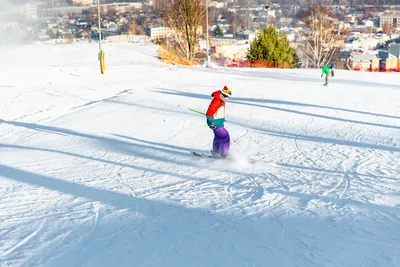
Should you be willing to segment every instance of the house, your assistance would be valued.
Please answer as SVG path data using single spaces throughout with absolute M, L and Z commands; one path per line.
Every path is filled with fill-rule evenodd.
M 174 31 L 169 27 L 161 25 L 154 25 L 147 28 L 146 29 L 146 35 L 153 39 L 163 38 L 171 36 L 174 34 Z
M 400 71 L 400 44 L 390 46 L 392 49 L 388 51 L 379 51 L 375 54 L 360 54 L 352 53 L 348 61 L 349 66 L 352 70 L 363 71 L 378 71 L 389 72 Z
M 164 38 L 171 36 L 176 35 L 176 32 L 171 28 L 167 26 L 161 25 L 153 25 L 147 28 L 146 29 L 146 35 L 150 37 L 150 39 L 155 40 L 155 39 Z M 198 26 L 197 31 L 198 34 L 200 35 L 202 32 L 202 26 Z
M 353 23 L 357 21 L 357 19 L 355 15 L 353 14 L 349 14 L 345 16 L 345 20 L 348 22 L 349 22 Z
M 293 20 L 293 18 L 286 18 L 282 17 L 280 20 L 281 27 L 282 26 L 287 26 L 291 25 L 291 24 Z
M 211 38 L 210 42 L 211 46 L 219 46 L 232 45 L 236 45 L 245 44 L 248 42 L 245 40 L 236 38 L 228 37 L 223 37 L 219 38 Z
M 83 26 L 87 26 L 88 24 L 88 20 L 84 19 L 77 19 L 76 25 Z
M 256 38 L 256 32 L 248 30 L 247 30 L 237 33 L 237 37 L 243 39 L 248 40 L 249 44 L 250 43 Z
M 250 46 L 248 40 L 230 37 L 223 37 L 219 38 L 210 38 L 210 49 L 212 53 L 215 53 L 222 57 L 226 58 L 235 59 L 241 59 L 245 57 L 247 50 Z M 199 43 L 200 49 L 206 49 L 206 40 L 202 39 Z
M 380 70 L 382 71 L 389 72 L 398 71 L 398 61 L 397 57 L 393 55 L 387 51 L 379 51 L 378 56 L 379 54 L 380 62 Z
M 19 26 L 18 22 L 11 21 L 9 22 L 4 22 L 0 23 L 0 30 L 14 30 L 19 28 Z
M 39 14 L 41 18 L 53 18 L 57 17 L 64 16 L 64 18 L 68 19 L 68 14 L 74 13 L 78 14 L 82 14 L 85 10 L 88 10 L 90 6 L 62 6 L 62 7 L 42 8 L 38 11 Z
M 216 53 L 224 57 L 230 58 L 233 59 L 242 59 L 246 57 L 246 53 L 250 46 L 249 44 L 239 44 L 235 45 L 228 45 L 216 46 L 215 49 L 215 53 Z
M 400 44 L 392 44 L 389 48 L 389 50 L 388 51 L 391 56 L 396 59 L 397 62 L 396 71 L 400 71 Z
M 350 56 L 349 61 L 349 65 L 352 70 L 361 71 L 379 71 L 380 69 L 380 59 L 377 54 L 354 54 Z
M 349 57 L 350 59 L 351 53 L 350 51 L 349 51 L 343 50 L 339 52 L 338 57 L 339 61 L 346 61 Z
M 374 25 L 374 21 L 372 20 L 364 20 L 362 21 L 365 26 L 368 27 L 373 27 Z
M 400 28 L 400 14 L 386 14 L 380 17 L 380 26 L 382 29 L 384 25 L 387 24 L 391 27 L 389 28 Z
M 388 52 L 395 57 L 395 58 L 400 59 L 400 44 L 393 44 L 389 47 L 389 51 Z
M 134 43 L 141 42 L 145 42 L 147 41 L 147 37 L 146 36 L 134 35 L 115 35 L 113 36 L 108 37 L 108 38 L 111 43 L 125 43 L 129 42 Z
M 225 8 L 227 5 L 227 3 L 214 1 L 210 1 L 209 3 L 209 7 L 221 8 Z
M 93 0 L 73 0 L 71 1 L 73 5 L 91 5 L 93 4 Z
M 130 4 L 130 6 L 131 6 L 135 9 L 142 9 L 144 5 L 143 4 L 142 2 L 133 2 L 128 4 Z M 128 11 L 129 9 L 125 10 L 123 11 Z

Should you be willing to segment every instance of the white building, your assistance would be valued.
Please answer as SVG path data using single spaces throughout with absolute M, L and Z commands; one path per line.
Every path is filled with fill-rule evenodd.
M 250 44 L 256 37 L 257 36 L 256 32 L 248 30 L 244 30 L 246 31 L 243 31 L 237 34 L 237 37 L 247 40 Z
M 9 21 L 11 22 L 1 22 L 0 25 L 0 30 L 10 30 L 17 29 L 19 28 L 19 24 L 17 22 L 13 22 Z
M 169 27 L 160 25 L 154 25 L 156 26 L 151 26 L 146 29 L 146 35 L 150 37 L 152 39 L 164 38 L 173 35 L 174 31 Z
M 92 0 L 72 0 L 72 4 L 75 5 L 90 5 L 94 4 L 94 1 Z M 97 1 L 96 2 L 97 4 Z
M 238 44 L 236 45 L 228 45 L 216 46 L 215 48 L 215 52 L 221 56 L 233 59 L 243 59 L 246 57 L 246 53 L 249 48 L 250 48 L 250 44 Z
M 210 49 L 214 49 L 215 53 L 221 56 L 233 59 L 241 59 L 245 57 L 247 49 L 250 47 L 248 40 L 239 38 L 226 37 L 222 37 L 220 38 L 211 38 L 210 41 Z M 200 42 L 200 46 L 201 48 L 205 48 L 206 42 L 205 44 L 205 40 L 201 40 Z
M 380 17 L 380 27 L 382 28 L 384 24 L 389 24 L 390 26 L 391 27 L 396 28 L 400 28 L 400 14 L 396 14 L 398 15 L 384 15 Z
M 136 43 L 144 43 L 148 42 L 148 38 L 147 36 L 139 35 L 117 35 L 108 37 L 108 38 L 111 43 L 129 43 L 127 42 Z
M 271 18 L 276 18 L 276 10 L 272 9 L 268 9 L 266 13 L 267 13 L 268 18 L 273 17 Z
M 51 18 L 60 16 L 64 16 L 70 13 L 76 13 L 80 14 L 81 13 L 85 10 L 89 10 L 89 6 L 67 6 L 65 7 L 43 8 L 40 9 L 40 16 L 43 18 Z
M 19 9 L 19 13 L 23 15 L 28 18 L 35 19 L 37 19 L 38 15 L 38 4 L 33 3 L 27 3 L 25 4 L 20 6 Z
M 223 2 L 211 1 L 209 3 L 209 7 L 223 8 L 226 7 L 227 4 Z
M 363 20 L 363 24 L 367 27 L 373 27 L 374 26 L 374 22 L 371 20 Z
M 161 25 L 155 25 L 148 27 L 146 30 L 146 35 L 150 37 L 150 39 L 164 38 L 167 37 L 174 35 L 175 33 L 173 29 L 167 26 Z M 202 28 L 203 27 L 199 26 L 197 32 L 200 35 L 202 32 Z

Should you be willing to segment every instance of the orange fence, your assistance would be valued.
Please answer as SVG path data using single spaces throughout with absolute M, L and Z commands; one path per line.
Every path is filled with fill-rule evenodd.
M 222 59 L 218 59 L 220 60 L 216 60 L 217 65 L 228 67 L 233 67 L 254 68 L 293 68 L 287 63 L 283 63 L 271 61 L 261 60 L 238 60 Z

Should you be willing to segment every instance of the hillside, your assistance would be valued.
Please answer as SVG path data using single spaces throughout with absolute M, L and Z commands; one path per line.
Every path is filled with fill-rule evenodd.
M 181 67 L 165 65 L 156 58 L 156 46 L 140 44 L 105 44 L 107 74 L 101 76 L 97 58 L 98 44 L 75 44 L 71 45 L 43 45 L 11 47 L 0 52 L 0 178 L 0 266 L 175 266 L 305 266 L 377 266 L 394 267 L 400 265 L 400 104 L 399 73 L 363 73 L 338 71 L 328 87 L 323 86 L 320 70 L 234 69 L 206 69 L 202 67 Z M 213 133 L 206 125 L 204 117 L 186 109 L 190 108 L 204 112 L 211 100 L 210 94 L 225 85 L 230 86 L 233 96 L 227 104 L 227 128 L 231 136 L 232 161 L 201 159 L 190 155 L 191 151 L 206 152 L 211 149 Z

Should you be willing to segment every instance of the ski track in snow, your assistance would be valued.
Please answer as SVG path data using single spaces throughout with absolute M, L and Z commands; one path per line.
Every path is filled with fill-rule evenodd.
M 2 255 L 2 257 L 6 257 L 7 256 L 16 250 L 20 247 L 27 243 L 27 242 L 35 237 L 40 231 L 43 227 L 46 221 L 45 219 L 42 224 L 41 224 L 39 228 L 34 231 L 26 237 L 20 241 L 18 243 L 14 245 L 9 249 L 5 251 Z
M 267 262 L 272 266 L 399 266 L 400 244 L 400 166 L 400 140 L 395 137 L 400 128 L 400 111 L 396 101 L 400 95 L 395 74 L 355 73 L 340 70 L 330 86 L 321 90 L 318 77 L 319 70 L 210 69 L 167 66 L 156 59 L 155 46 L 140 44 L 107 44 L 106 75 L 98 75 L 97 61 L 92 58 L 97 48 L 90 44 L 78 44 L 73 46 L 36 46 L 29 49 L 17 48 L 18 54 L 6 69 L 0 67 L 0 79 L 14 87 L 1 90 L 0 125 L 1 139 L 0 180 L 0 266 L 262 266 Z M 224 85 L 231 87 L 234 95 L 227 105 L 227 128 L 230 132 L 233 161 L 215 161 L 191 156 L 190 151 L 209 152 L 213 136 L 203 117 L 181 107 L 205 111 L 211 99 L 209 94 Z M 20 68 L 26 53 L 33 54 L 36 69 L 26 73 L 26 79 L 20 79 Z M 378 80 L 385 81 L 377 93 Z M 46 51 L 51 51 L 53 57 L 46 57 Z M 75 47 L 80 51 L 77 59 Z

